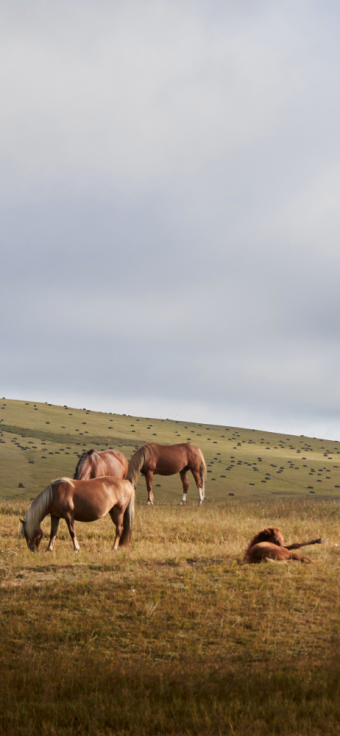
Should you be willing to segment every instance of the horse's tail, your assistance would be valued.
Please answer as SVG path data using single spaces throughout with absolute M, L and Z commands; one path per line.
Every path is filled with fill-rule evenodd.
M 203 497 L 202 500 L 206 499 L 205 498 L 205 484 L 207 476 L 207 469 L 205 460 L 203 454 L 201 450 L 198 451 L 200 451 L 201 459 L 200 471 L 201 485 Z
M 81 475 L 81 473 L 84 463 L 88 456 L 92 455 L 92 454 L 96 451 L 92 449 L 84 452 L 80 458 L 76 467 L 73 479 L 80 479 Z
M 123 531 L 120 540 L 120 546 L 126 546 L 130 544 L 131 540 L 134 517 L 135 497 L 135 490 L 132 485 L 132 492 L 130 500 L 128 505 L 124 513 L 123 522 Z
M 133 486 L 135 488 L 140 473 L 145 461 L 149 455 L 149 450 L 148 445 L 143 445 L 133 454 L 129 462 L 127 474 L 126 478 Z

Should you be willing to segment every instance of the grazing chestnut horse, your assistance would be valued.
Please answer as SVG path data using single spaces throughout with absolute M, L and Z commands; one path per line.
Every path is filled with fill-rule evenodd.
M 99 478 L 85 481 L 66 478 L 62 478 L 55 480 L 42 491 L 32 503 L 27 512 L 24 520 L 20 519 L 22 526 L 20 535 L 25 537 L 28 546 L 31 551 L 37 550 L 44 533 L 40 526 L 41 521 L 49 514 L 51 515 L 51 533 L 47 551 L 53 550 L 60 518 L 65 519 L 76 551 L 80 549 L 74 526 L 75 521 L 87 522 L 96 521 L 109 513 L 116 528 L 116 536 L 113 547 L 114 551 L 120 546 L 129 544 L 131 537 L 134 513 L 134 499 L 135 493 L 133 487 L 129 481 L 104 476 Z
M 107 450 L 98 452 L 92 449 L 84 453 L 79 460 L 74 475 L 74 479 L 85 480 L 102 476 L 111 476 L 122 479 L 126 478 L 128 467 L 128 461 L 124 454 L 118 450 Z
M 127 478 L 135 488 L 140 472 L 145 476 L 146 480 L 148 495 L 148 504 L 153 504 L 154 499 L 152 491 L 153 474 L 166 475 L 172 475 L 179 472 L 183 486 L 182 505 L 186 502 L 187 493 L 189 485 L 188 472 L 190 469 L 194 477 L 199 493 L 199 504 L 202 504 L 205 497 L 205 482 L 207 474 L 206 464 L 202 453 L 200 449 L 187 443 L 165 446 L 152 443 L 148 443 L 137 450 L 133 455 L 130 460 L 128 468 Z
M 304 543 L 296 543 L 289 545 L 284 545 L 284 540 L 279 528 L 268 528 L 255 535 L 248 546 L 245 555 L 246 562 L 254 563 L 258 563 L 263 560 L 268 561 L 279 560 L 277 561 L 292 560 L 297 560 L 303 562 L 314 563 L 311 559 L 292 552 L 290 551 L 305 546 L 322 543 L 322 539 L 320 538 Z

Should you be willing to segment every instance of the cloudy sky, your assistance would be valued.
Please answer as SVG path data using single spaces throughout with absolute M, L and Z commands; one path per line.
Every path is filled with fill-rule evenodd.
M 339 333 L 340 271 L 340 4 L 334 0 L 78 0 L 2 0 L 0 8 L 0 104 L 1 393 L 8 398 L 32 399 L 116 412 L 189 419 L 340 439 Z

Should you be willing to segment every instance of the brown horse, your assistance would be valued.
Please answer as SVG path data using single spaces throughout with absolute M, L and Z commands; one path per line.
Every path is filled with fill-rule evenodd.
M 284 545 L 284 540 L 279 528 L 268 528 L 255 535 L 248 546 L 245 555 L 246 561 L 252 563 L 258 563 L 263 560 L 268 561 L 278 560 L 279 561 L 290 560 L 288 559 L 312 563 L 311 559 L 292 552 L 290 551 L 305 546 L 322 543 L 322 539 L 320 538 L 304 543 L 294 543 L 290 545 Z
M 165 446 L 152 443 L 148 443 L 137 450 L 133 455 L 130 460 L 128 468 L 127 478 L 135 488 L 140 473 L 145 476 L 148 494 L 148 504 L 153 504 L 154 499 L 152 491 L 153 474 L 166 475 L 172 475 L 179 472 L 183 487 L 183 494 L 181 504 L 185 503 L 189 486 L 188 471 L 192 471 L 199 493 L 199 504 L 202 504 L 205 497 L 205 482 L 207 474 L 206 464 L 202 453 L 200 449 L 187 443 Z
M 74 479 L 85 480 L 102 476 L 111 476 L 118 478 L 125 479 L 127 474 L 128 466 L 128 461 L 124 454 L 118 450 L 107 450 L 98 452 L 92 449 L 84 453 L 79 460 L 74 475 Z
M 74 547 L 76 551 L 80 549 L 74 526 L 75 521 L 87 522 L 96 521 L 109 513 L 116 528 L 116 536 L 113 547 L 115 551 L 119 546 L 128 545 L 131 539 L 134 511 L 134 499 L 135 493 L 130 481 L 105 477 L 84 481 L 67 478 L 61 478 L 54 481 L 43 490 L 32 503 L 27 512 L 24 520 L 20 519 L 22 526 L 20 535 L 25 537 L 28 546 L 31 551 L 37 550 L 44 533 L 40 526 L 41 521 L 49 514 L 51 515 L 51 528 L 50 539 L 47 551 L 53 550 L 60 518 L 64 518 L 67 524 Z

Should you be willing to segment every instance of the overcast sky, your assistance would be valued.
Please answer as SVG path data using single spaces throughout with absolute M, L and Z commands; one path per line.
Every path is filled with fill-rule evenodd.
M 2 0 L 0 7 L 0 104 L 1 396 L 32 399 L 123 413 L 171 417 L 340 439 L 340 322 L 340 4 L 334 0 L 31 0 Z

